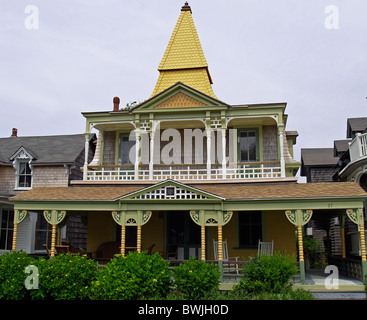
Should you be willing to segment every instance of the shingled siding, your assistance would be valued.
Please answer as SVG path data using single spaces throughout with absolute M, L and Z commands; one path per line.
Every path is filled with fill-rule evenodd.
M 104 145 L 103 160 L 103 164 L 106 165 L 114 165 L 115 163 L 115 148 L 116 132 L 113 131 L 109 132 L 108 131 L 104 133 Z
M 15 194 L 14 190 L 15 184 L 15 169 L 11 166 L 0 166 L 0 194 Z
M 64 186 L 68 186 L 68 180 L 69 176 L 67 171 L 64 166 L 38 166 L 33 168 L 33 187 L 42 187 L 51 186 L 55 187 L 60 186 L 60 187 Z
M 337 170 L 338 169 L 327 167 L 314 167 L 310 168 L 310 174 L 309 172 L 310 177 L 307 177 L 308 179 L 307 183 L 308 182 L 314 182 L 312 183 L 321 182 L 332 182 L 334 181 L 332 177 Z
M 277 130 L 276 126 L 264 126 L 262 127 L 263 137 L 263 155 L 264 161 L 277 161 L 278 159 L 278 145 L 277 134 Z

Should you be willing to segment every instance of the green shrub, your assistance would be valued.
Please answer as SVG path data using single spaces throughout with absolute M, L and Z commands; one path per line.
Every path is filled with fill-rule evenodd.
M 62 254 L 49 259 L 40 258 L 36 264 L 39 270 L 39 290 L 31 290 L 31 298 L 36 299 L 65 300 L 77 300 L 88 299 L 89 296 L 91 283 L 95 279 L 97 271 L 97 263 L 93 260 L 85 258 L 86 256 L 73 255 L 69 254 Z
M 249 263 L 244 265 L 244 279 L 241 279 L 238 285 L 233 288 L 234 293 L 238 295 L 242 295 L 257 294 L 262 292 L 275 293 L 280 293 L 285 287 L 290 286 L 289 282 L 290 278 L 296 274 L 297 272 L 296 262 L 294 258 L 284 254 L 276 254 L 273 256 L 266 256 L 254 257 Z
M 304 251 L 305 249 L 306 255 L 310 261 L 310 268 L 320 269 L 324 269 L 327 265 L 326 260 L 325 248 L 322 248 L 322 240 L 307 236 L 303 238 Z
M 202 261 L 191 258 L 190 260 L 184 261 L 181 265 L 174 267 L 174 275 L 175 283 L 178 293 L 182 295 L 186 299 L 194 300 L 201 299 L 205 298 L 206 295 L 210 293 L 211 295 L 214 291 L 218 290 L 220 274 L 217 267 L 212 264 L 206 263 Z
M 131 252 L 125 257 L 118 255 L 114 258 L 102 269 L 98 273 L 96 281 L 93 282 L 92 293 L 92 298 L 102 300 L 129 300 L 163 296 L 168 293 L 171 280 L 171 276 L 172 272 L 168 269 L 169 263 L 166 261 L 157 253 L 148 256 L 146 252 L 141 253 Z
M 27 255 L 25 252 L 20 251 L 18 252 L 12 251 L 11 253 L 7 252 L 1 255 L 0 256 L 0 299 L 13 300 L 19 300 L 29 298 L 29 291 L 24 287 L 25 280 L 29 274 L 24 272 L 27 266 L 35 264 L 35 260 Z

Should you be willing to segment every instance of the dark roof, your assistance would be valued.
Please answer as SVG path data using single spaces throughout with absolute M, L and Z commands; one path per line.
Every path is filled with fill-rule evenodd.
M 73 163 L 80 153 L 84 148 L 85 140 L 85 134 L 75 134 L 73 135 L 36 136 L 18 137 L 0 138 L 0 163 L 7 164 L 12 164 L 12 160 L 9 159 L 22 147 L 34 158 L 32 162 L 34 165 L 41 164 L 72 163 Z
M 353 140 L 349 139 L 346 139 L 342 140 L 334 140 L 334 156 L 337 156 L 344 152 L 348 151 L 349 147 L 349 143 Z
M 334 156 L 334 149 L 332 148 L 307 148 L 305 149 L 301 149 L 301 160 L 304 166 L 332 166 L 336 165 L 339 159 L 339 158 Z
M 347 138 L 353 138 L 353 133 L 356 132 L 363 132 L 367 127 L 367 117 L 361 117 L 357 118 L 348 118 L 347 121 Z

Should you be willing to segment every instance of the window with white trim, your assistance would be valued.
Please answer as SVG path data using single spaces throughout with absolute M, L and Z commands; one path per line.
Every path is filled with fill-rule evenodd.
M 34 158 L 32 156 L 29 152 L 28 153 L 24 147 L 20 147 L 16 153 L 9 159 L 13 161 L 13 166 L 16 171 L 15 185 L 15 189 L 20 190 L 24 190 L 31 189 L 32 185 L 33 169 L 31 163 Z
M 18 161 L 16 171 L 16 189 L 30 189 L 32 186 L 32 171 L 28 162 L 29 161 Z

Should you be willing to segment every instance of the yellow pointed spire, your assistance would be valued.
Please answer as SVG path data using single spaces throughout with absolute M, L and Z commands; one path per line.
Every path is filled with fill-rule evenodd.
M 216 98 L 211 87 L 212 81 L 208 67 L 192 17 L 192 12 L 190 7 L 187 2 L 182 8 L 179 17 L 169 42 L 158 69 L 160 73 L 159 77 L 152 95 L 153 96 L 161 92 L 176 83 L 181 82 L 212 97 Z

